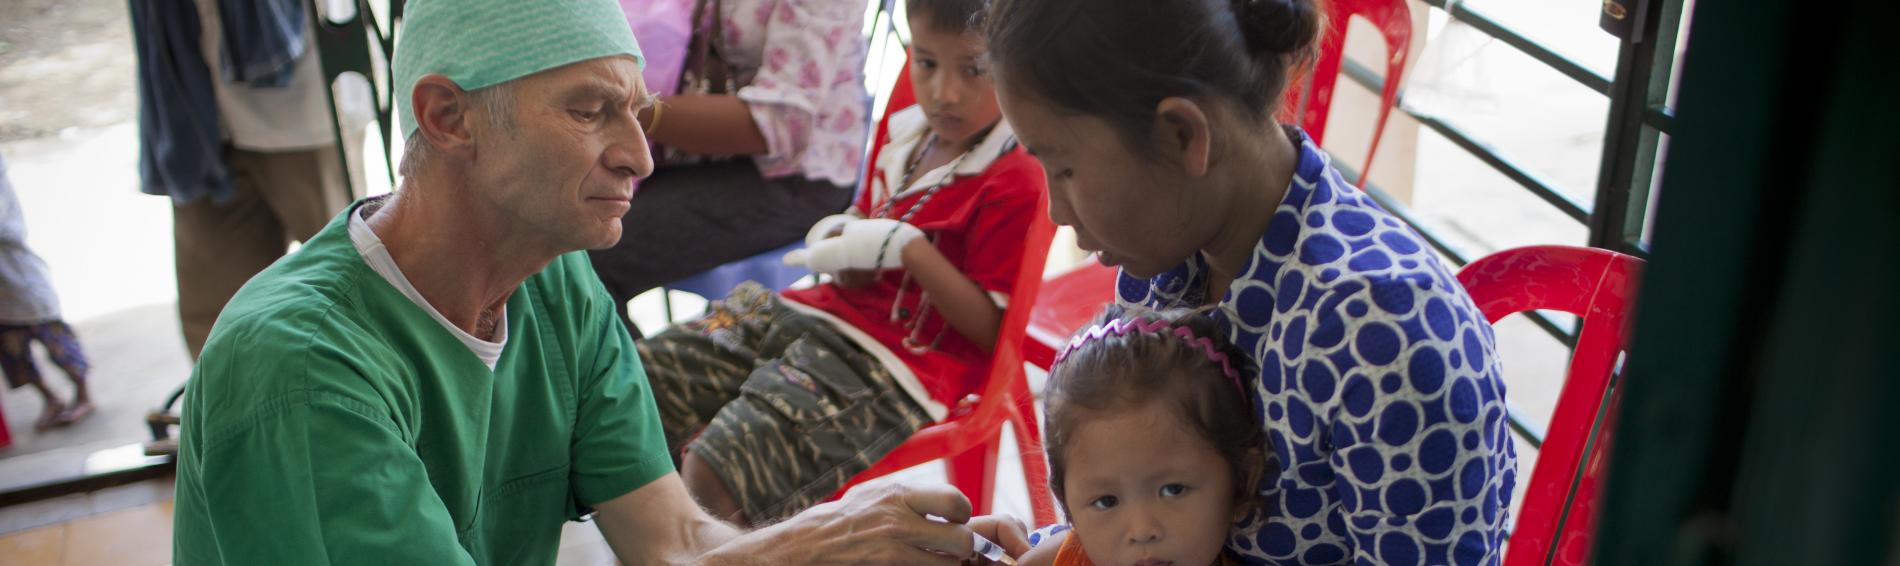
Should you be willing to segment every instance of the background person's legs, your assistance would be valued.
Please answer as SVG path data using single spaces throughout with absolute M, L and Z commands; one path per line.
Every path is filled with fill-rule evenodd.
M 76 422 L 90 415 L 94 410 L 87 381 L 90 365 L 71 327 L 63 321 L 57 320 L 32 326 L 35 339 L 40 342 L 50 360 L 66 374 L 73 385 L 72 400 L 58 416 L 58 424 L 62 426 Z
M 35 421 L 35 430 L 43 430 L 52 426 L 56 423 L 65 406 L 45 384 L 30 351 L 30 344 L 34 335 L 34 328 L 29 325 L 0 324 L 0 369 L 4 374 L 9 390 L 31 385 L 44 401 L 41 417 Z
M 712 268 L 802 240 L 809 227 L 822 217 L 843 211 L 850 203 L 853 189 L 799 177 L 764 179 L 749 159 L 729 162 L 662 169 L 642 182 L 623 221 L 623 238 L 612 248 L 589 252 L 594 266 L 621 312 L 621 318 L 636 338 L 642 335 L 626 316 L 626 303 L 640 293 Z
M 344 181 L 344 167 L 335 148 L 327 147 L 319 150 L 269 153 L 256 153 L 247 157 L 258 166 L 258 175 L 263 181 L 258 187 L 264 201 L 285 231 L 286 241 L 305 241 L 320 231 L 355 198 Z M 355 179 L 355 186 L 363 185 L 362 179 Z
M 180 320 L 188 351 L 195 361 L 224 305 L 246 281 L 285 254 L 290 241 L 309 238 L 348 202 L 349 195 L 335 148 L 267 153 L 227 148 L 226 159 L 232 169 L 235 193 L 231 201 L 221 204 L 204 199 L 174 208 L 174 232 Z

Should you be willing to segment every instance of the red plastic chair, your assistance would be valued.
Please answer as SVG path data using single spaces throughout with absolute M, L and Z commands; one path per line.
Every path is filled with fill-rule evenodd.
M 1355 15 L 1369 20 L 1381 31 L 1388 48 L 1387 74 L 1375 128 L 1360 179 L 1363 186 L 1391 110 L 1396 105 L 1399 86 L 1406 68 L 1412 21 L 1406 0 L 1328 0 L 1324 6 L 1328 27 L 1320 41 L 1319 51 L 1310 76 L 1293 80 L 1285 94 L 1280 119 L 1285 122 L 1297 122 L 1318 145 L 1322 142 L 1336 80 L 1344 58 L 1343 49 L 1348 20 Z M 1037 297 L 1037 311 L 1031 321 L 1028 336 L 1031 341 L 1024 346 L 1026 358 L 1040 368 L 1048 368 L 1056 350 L 1114 298 L 1115 271 L 1091 262 L 1053 278 L 1044 284 L 1044 295 Z
M 5 448 L 10 446 L 12 440 L 9 431 L 5 422 L 4 413 L 0 411 L 0 448 Z
M 1326 0 L 1324 7 L 1327 27 L 1320 40 L 1319 51 L 1310 75 L 1297 78 L 1286 91 L 1281 114 L 1282 121 L 1299 124 L 1318 145 L 1322 145 L 1335 85 L 1344 57 L 1343 51 L 1348 23 L 1352 16 L 1364 17 L 1379 30 L 1387 46 L 1386 72 L 1380 105 L 1365 164 L 1359 178 L 1363 187 L 1391 110 L 1396 106 L 1399 88 L 1406 68 L 1413 23 L 1406 0 Z
M 1041 295 L 1037 297 L 1026 334 L 1024 356 L 1027 361 L 1044 370 L 1051 368 L 1056 349 L 1067 343 L 1077 330 L 1091 321 L 1103 308 L 1115 299 L 1115 287 L 1119 271 L 1092 260 L 1067 272 L 1051 277 L 1043 283 Z
M 1503 566 L 1557 565 L 1580 566 L 1588 562 L 1597 509 L 1599 484 L 1606 468 L 1617 397 L 1610 396 L 1608 411 L 1602 411 L 1612 374 L 1628 344 L 1628 326 L 1642 260 L 1602 249 L 1556 246 L 1536 246 L 1502 251 L 1470 263 L 1457 276 L 1488 320 L 1493 323 L 1511 314 L 1534 310 L 1556 310 L 1579 316 L 1583 323 L 1547 434 L 1525 492 L 1525 497 Z M 1601 426 L 1597 424 L 1599 413 L 1606 415 Z
M 1012 283 L 1011 303 L 1004 313 L 990 365 L 977 371 L 986 371 L 983 389 L 955 407 L 944 420 L 919 431 L 869 469 L 854 476 L 832 498 L 861 483 L 924 463 L 947 458 L 948 481 L 959 488 L 970 501 L 974 514 L 987 514 L 991 505 L 1000 444 L 1000 428 L 1005 421 L 1011 424 L 1020 457 L 1035 524 L 1047 525 L 1056 521 L 1054 502 L 1050 491 L 1033 395 L 1029 392 L 1023 366 L 1022 346 L 1030 314 L 1043 283 L 1041 275 L 1055 227 L 1048 217 L 1046 199 L 1040 199 L 1024 243 L 1025 247 L 1016 282 Z M 891 113 L 915 103 L 907 63 L 897 80 L 885 112 L 876 129 L 877 149 L 889 141 L 887 123 Z M 876 149 L 868 166 L 875 172 Z

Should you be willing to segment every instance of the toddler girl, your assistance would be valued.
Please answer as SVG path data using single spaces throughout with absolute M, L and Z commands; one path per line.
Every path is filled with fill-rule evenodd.
M 1097 323 L 1078 335 L 1056 358 L 1046 395 L 1047 450 L 1052 488 L 1074 529 L 1060 529 L 1023 558 L 1026 565 L 1156 565 L 1201 566 L 1228 562 L 1222 550 L 1233 524 L 1248 512 L 1265 445 L 1242 379 L 1252 379 L 1246 357 L 1221 339 L 1214 322 L 1201 311 L 1178 310 L 1158 312 L 1110 306 Z

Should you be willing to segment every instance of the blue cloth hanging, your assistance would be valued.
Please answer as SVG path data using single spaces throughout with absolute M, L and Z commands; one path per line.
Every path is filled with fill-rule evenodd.
M 220 118 L 210 73 L 199 47 L 201 28 L 195 2 L 179 0 L 129 0 L 138 59 L 141 192 L 171 196 L 175 204 L 182 205 L 210 195 L 216 202 L 229 202 L 235 191 L 230 172 L 223 161 Z
M 180 206 L 208 196 L 218 203 L 227 202 L 236 194 L 231 175 L 224 161 L 220 116 L 212 80 L 265 88 L 288 87 L 298 62 L 307 52 L 308 13 L 300 0 L 217 0 L 223 41 L 219 56 L 221 71 L 214 79 L 200 46 L 202 30 L 196 2 L 188 0 L 129 0 L 139 62 L 141 191 L 147 194 L 168 195 Z
M 244 83 L 257 87 L 280 88 L 289 84 L 297 61 L 302 57 L 306 49 L 305 33 L 308 16 L 301 0 L 219 0 L 220 19 L 225 46 L 220 57 L 222 64 L 222 76 L 226 82 Z

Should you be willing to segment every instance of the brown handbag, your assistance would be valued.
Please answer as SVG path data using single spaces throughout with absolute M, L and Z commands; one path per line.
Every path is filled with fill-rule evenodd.
M 723 36 L 722 0 L 698 0 L 693 11 L 693 30 L 692 42 L 680 79 L 678 93 L 682 95 L 723 95 L 736 93 L 738 86 L 735 79 L 738 75 L 720 54 Z M 695 154 L 679 151 L 669 147 L 659 146 L 657 155 L 659 164 L 668 167 L 684 166 L 729 161 L 735 156 Z

